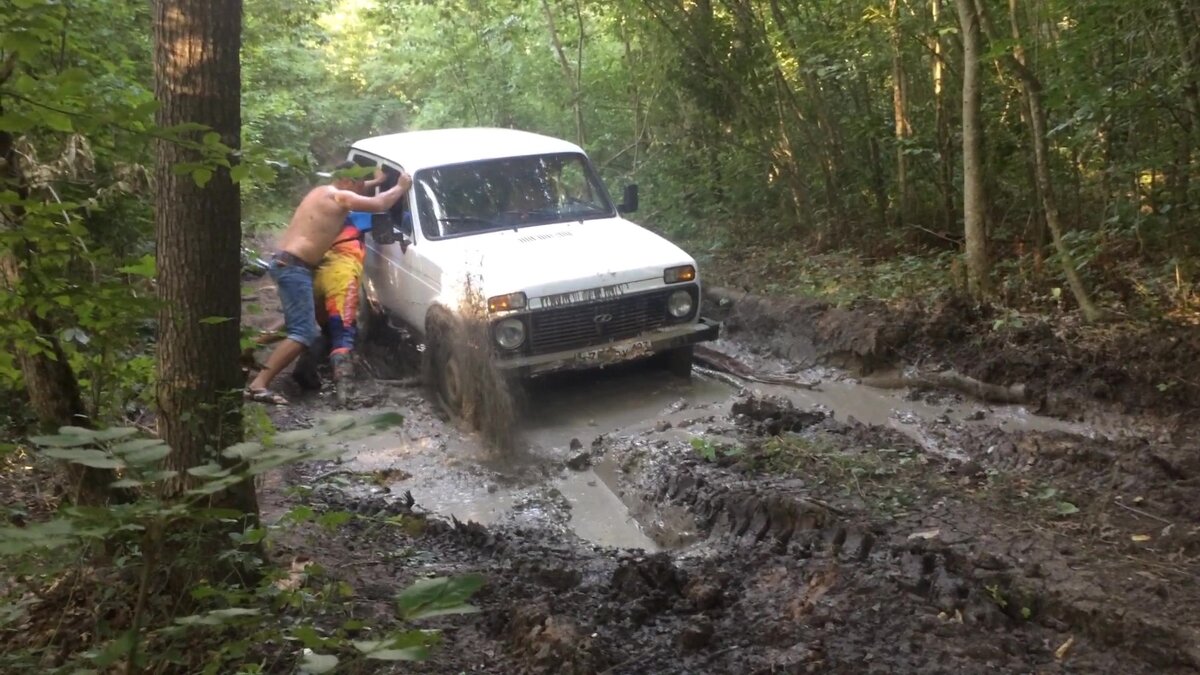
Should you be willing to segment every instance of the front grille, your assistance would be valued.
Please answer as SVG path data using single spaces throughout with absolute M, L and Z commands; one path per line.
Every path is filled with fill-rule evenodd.
M 680 287 L 672 287 L 667 289 L 585 304 L 535 311 L 530 314 L 530 353 L 534 355 L 597 345 L 634 337 L 646 331 L 661 327 L 668 323 L 667 297 Z

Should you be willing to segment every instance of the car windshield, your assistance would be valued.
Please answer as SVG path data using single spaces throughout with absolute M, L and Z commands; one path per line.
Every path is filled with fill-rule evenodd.
M 576 153 L 555 154 L 497 159 L 419 170 L 414 180 L 419 223 L 425 236 L 432 239 L 458 236 L 551 223 L 609 217 L 614 214 L 613 206 L 584 156 Z

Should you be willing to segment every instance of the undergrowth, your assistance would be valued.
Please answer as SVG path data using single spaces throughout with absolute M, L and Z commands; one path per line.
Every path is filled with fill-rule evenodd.
M 69 426 L 9 452 L 8 459 L 28 468 L 60 461 L 116 471 L 117 486 L 138 491 L 135 501 L 101 507 L 62 506 L 54 513 L 25 513 L 0 530 L 0 642 L 0 673 L 326 673 L 338 668 L 352 673 L 376 669 L 370 662 L 424 660 L 441 639 L 438 631 L 418 627 L 423 618 L 475 611 L 466 601 L 484 582 L 478 575 L 421 579 L 395 597 L 392 617 L 368 619 L 353 588 L 311 562 L 299 558 L 284 568 L 270 561 L 275 538 L 296 527 L 336 530 L 357 519 L 379 520 L 371 526 L 412 528 L 407 516 L 381 517 L 298 506 L 273 523 L 263 524 L 236 511 L 211 507 L 211 496 L 289 463 L 337 457 L 329 441 L 398 422 L 398 416 L 384 413 L 361 421 L 349 417 L 326 420 L 312 429 L 265 434 L 263 442 L 243 442 L 223 450 L 223 462 L 189 468 L 195 486 L 176 497 L 164 497 L 162 487 L 177 476 L 159 465 L 171 450 L 162 442 L 125 427 L 96 431 Z

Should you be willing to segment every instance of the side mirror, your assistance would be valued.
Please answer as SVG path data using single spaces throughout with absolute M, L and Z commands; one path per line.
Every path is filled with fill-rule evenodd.
M 617 206 L 618 212 L 623 214 L 636 212 L 639 204 L 638 184 L 629 184 L 624 187 L 623 202 Z
M 374 213 L 371 216 L 371 236 L 377 243 L 385 245 L 394 243 L 398 241 L 400 237 L 394 222 L 390 214 L 386 212 Z

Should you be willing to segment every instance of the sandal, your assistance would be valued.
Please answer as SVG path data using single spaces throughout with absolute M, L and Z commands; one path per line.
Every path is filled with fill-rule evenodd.
M 284 406 L 289 405 L 288 400 L 282 396 L 268 389 L 260 389 L 256 390 L 247 388 L 244 393 L 244 399 L 249 401 Z

